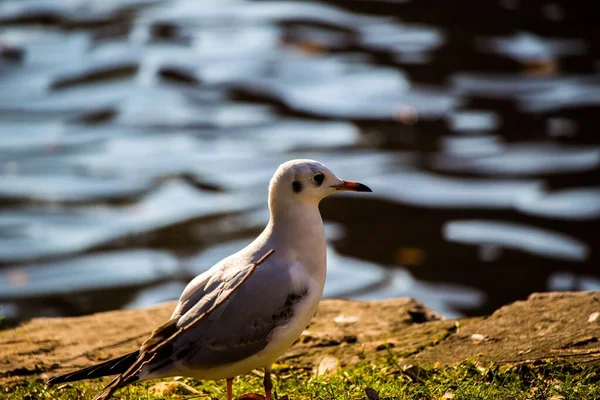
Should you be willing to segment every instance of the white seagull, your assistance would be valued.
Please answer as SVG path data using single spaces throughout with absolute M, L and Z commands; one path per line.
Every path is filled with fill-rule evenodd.
M 262 233 L 247 247 L 227 257 L 191 281 L 184 290 L 169 321 L 157 328 L 138 350 L 114 359 L 67 374 L 50 379 L 47 384 L 54 384 L 113 375 L 117 375 L 93 400 L 103 400 L 109 398 L 115 390 L 140 380 L 178 376 L 215 380 L 227 379 L 227 400 L 233 399 L 232 386 L 233 378 L 259 368 L 264 368 L 264 389 L 267 400 L 272 400 L 271 366 L 293 343 L 307 326 L 317 310 L 324 286 L 326 273 L 326 243 L 323 224 L 318 205 L 321 200 L 333 193 L 344 190 L 372 192 L 366 185 L 340 179 L 323 164 L 312 160 L 292 160 L 283 164 L 278 168 L 270 182 L 268 203 L 270 212 L 270 221 Z

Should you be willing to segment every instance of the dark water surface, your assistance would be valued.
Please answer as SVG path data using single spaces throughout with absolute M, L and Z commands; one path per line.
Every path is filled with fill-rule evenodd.
M 600 290 L 599 248 L 600 240 L 600 28 L 589 1 L 411 1 L 293 2 L 113 0 L 45 1 L 8 0 L 0 3 L 0 313 L 11 321 L 38 316 L 76 315 L 115 308 L 144 306 L 177 298 L 188 280 L 252 240 L 267 222 L 266 197 L 268 180 L 280 162 L 294 158 L 315 158 L 325 163 L 342 178 L 365 182 L 375 191 L 371 196 L 331 196 L 321 204 L 330 243 L 326 296 L 367 299 L 412 296 L 447 315 L 479 315 L 539 290 Z

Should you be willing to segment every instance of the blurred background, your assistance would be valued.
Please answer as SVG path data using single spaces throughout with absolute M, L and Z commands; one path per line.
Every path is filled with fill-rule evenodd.
M 177 298 L 187 282 L 223 257 L 242 248 L 262 230 L 268 219 L 266 204 L 268 181 L 279 163 L 294 158 L 314 158 L 327 164 L 338 176 L 370 185 L 373 195 L 335 195 L 321 203 L 329 243 L 327 297 L 370 299 L 411 296 L 449 317 L 485 314 L 536 291 L 600 290 L 600 173 L 600 24 L 590 1 L 522 1 L 368 0 L 316 2 L 208 0 L 6 0 L 0 3 L 0 314 L 7 325 L 30 317 L 78 315 L 112 309 L 142 307 Z

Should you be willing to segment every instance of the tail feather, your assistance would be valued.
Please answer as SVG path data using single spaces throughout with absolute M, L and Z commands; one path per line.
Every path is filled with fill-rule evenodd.
M 135 362 L 141 352 L 137 350 L 133 352 L 92 366 L 53 378 L 48 381 L 46 385 L 53 385 L 61 383 L 76 381 L 86 379 L 91 379 L 105 376 L 116 375 L 123 373 Z

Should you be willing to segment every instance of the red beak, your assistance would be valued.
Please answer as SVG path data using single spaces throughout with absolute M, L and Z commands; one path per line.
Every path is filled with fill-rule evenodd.
M 335 185 L 330 186 L 339 190 L 347 191 L 368 192 L 373 192 L 370 188 L 363 184 L 357 182 L 349 181 L 345 181 L 344 179 L 343 184 Z

